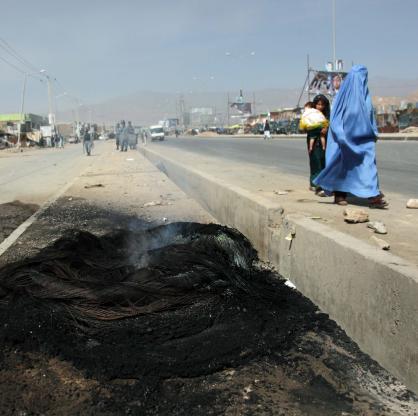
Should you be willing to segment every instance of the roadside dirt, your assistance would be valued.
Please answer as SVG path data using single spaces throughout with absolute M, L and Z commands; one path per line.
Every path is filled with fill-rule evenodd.
M 34 213 L 38 210 L 39 206 L 35 204 L 26 204 L 19 201 L 14 201 L 8 203 L 0 204 L 0 243 L 6 238 L 22 223 Z

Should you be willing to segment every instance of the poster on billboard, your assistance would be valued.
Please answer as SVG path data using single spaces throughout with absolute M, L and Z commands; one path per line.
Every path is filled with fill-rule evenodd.
M 244 115 L 249 115 L 252 113 L 251 104 L 252 103 L 246 102 L 234 102 L 232 103 L 231 104 L 231 108 L 233 108 L 237 110 Z
M 171 129 L 172 128 L 176 128 L 179 124 L 179 120 L 176 118 L 169 118 L 167 121 L 167 127 Z
M 335 96 L 336 92 L 340 87 L 341 82 L 342 82 L 347 74 L 347 72 L 339 71 L 320 71 L 312 70 L 313 75 L 308 86 L 308 92 L 311 94 L 322 94 L 327 95 L 331 97 Z

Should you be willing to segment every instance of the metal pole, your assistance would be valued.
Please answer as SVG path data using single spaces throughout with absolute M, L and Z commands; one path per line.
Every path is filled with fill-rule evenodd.
M 229 127 L 230 123 L 230 110 L 229 108 L 230 104 L 229 91 L 227 94 L 227 103 L 228 101 L 227 106 L 227 127 Z
M 307 78 L 306 78 L 304 83 L 300 94 L 297 102 L 297 106 L 295 107 L 300 108 L 300 102 L 302 98 L 304 92 L 308 82 L 309 73 L 308 72 Z M 307 99 L 310 101 L 310 98 Z
M 255 92 L 253 92 L 253 114 L 256 115 L 256 101 Z
M 49 119 L 49 123 L 51 126 L 51 131 L 53 132 L 55 128 L 54 124 L 54 118 L 52 106 L 52 90 L 51 81 L 49 75 L 46 75 L 48 91 L 48 99 Z
M 80 104 L 79 99 L 77 97 L 73 97 L 76 107 L 76 119 L 77 125 L 80 121 L 80 111 L 79 113 Z
M 22 120 L 24 116 L 23 114 L 24 110 L 24 104 L 26 87 L 27 79 L 27 75 L 25 72 L 24 77 L 22 92 L 21 104 L 20 115 L 20 119 L 19 123 L 18 132 L 17 147 L 20 148 L 21 142 L 21 136 Z
M 312 100 L 311 99 L 310 88 L 310 64 L 309 53 L 307 56 L 307 79 L 308 97 L 308 101 Z
M 332 0 L 333 5 L 332 3 L 333 17 L 333 69 L 336 70 L 336 1 L 334 0 Z

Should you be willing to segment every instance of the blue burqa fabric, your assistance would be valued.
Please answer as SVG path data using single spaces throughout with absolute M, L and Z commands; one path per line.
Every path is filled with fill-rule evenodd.
M 316 185 L 329 192 L 337 191 L 350 193 L 361 198 L 375 197 L 380 194 L 375 154 L 375 145 L 377 134 L 377 128 L 367 83 L 368 77 L 367 67 L 355 65 L 344 80 L 334 102 L 331 115 L 330 126 L 327 138 L 326 159 L 326 166 L 314 181 Z

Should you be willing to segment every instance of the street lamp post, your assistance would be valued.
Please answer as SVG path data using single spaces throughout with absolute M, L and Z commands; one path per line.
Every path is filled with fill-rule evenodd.
M 51 78 L 49 74 L 47 73 L 45 69 L 43 69 L 39 72 L 44 75 L 47 82 L 48 100 L 48 121 L 51 127 L 51 130 L 54 131 L 55 129 L 55 115 L 53 112 L 53 92 Z
M 336 66 L 336 4 L 335 0 L 332 0 L 333 20 L 333 66 L 335 70 L 337 69 Z
M 20 148 L 21 144 L 21 137 L 22 123 L 24 116 L 24 104 L 26 88 L 27 79 L 27 75 L 25 72 L 24 76 L 21 101 L 20 115 L 19 120 L 18 131 L 17 148 Z
M 25 96 L 26 92 L 27 78 L 28 76 L 36 74 L 36 72 L 32 73 L 26 73 L 25 71 L 24 75 L 22 91 L 21 102 L 20 114 L 19 119 L 18 132 L 17 147 L 20 148 L 21 144 L 21 138 L 22 122 L 24 118 L 24 110 Z M 38 72 L 42 74 L 46 71 L 43 69 Z
M 49 113 L 48 115 L 49 123 L 54 129 L 55 121 L 55 114 L 53 113 L 52 94 L 52 89 L 51 80 L 49 75 L 46 75 L 48 92 L 48 105 Z

